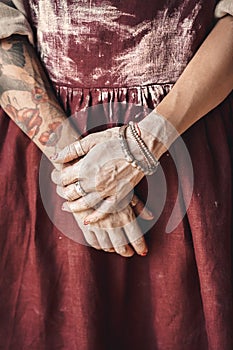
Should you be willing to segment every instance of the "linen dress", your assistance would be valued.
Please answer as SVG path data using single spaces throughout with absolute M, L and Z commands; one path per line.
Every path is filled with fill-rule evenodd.
M 1 281 L 0 298 L 0 349 L 40 350 L 44 349 L 89 350 L 157 350 L 229 350 L 233 348 L 232 309 L 232 196 L 233 128 L 232 119 L 233 97 L 231 93 L 224 102 L 190 128 L 183 137 L 191 157 L 194 171 L 194 188 L 191 202 L 183 220 L 169 235 L 164 232 L 177 196 L 177 177 L 175 165 L 169 154 L 165 153 L 161 159 L 161 166 L 166 177 L 167 195 L 165 206 L 157 221 L 145 236 L 149 247 L 148 257 L 135 256 L 127 259 L 115 254 L 105 253 L 75 242 L 64 235 L 50 220 L 43 206 L 39 189 L 39 167 L 41 152 L 1 109 L 0 123 L 0 206 L 1 210 L 0 229 L 0 277 Z M 212 0 L 141 1 L 137 0 L 121 1 L 30 0 L 22 2 L 25 7 L 25 14 L 33 31 L 38 54 L 65 110 L 70 115 L 85 108 L 106 102 L 124 102 L 153 109 L 170 90 L 194 54 L 216 22 L 214 13 L 217 2 Z M 23 21 L 21 11 L 18 22 L 1 29 L 5 36 L 18 32 L 24 34 L 30 31 L 28 23 Z M 151 210 L 156 213 L 159 194 L 159 173 L 149 178 L 154 190 L 148 204 Z M 75 118 L 80 132 L 84 133 L 97 122 L 87 118 Z M 131 117 L 127 114 L 121 121 L 106 113 L 99 117 L 109 126 L 121 122 L 127 123 Z M 184 196 L 189 185 L 188 178 L 180 178 Z M 138 190 L 142 199 L 146 200 L 145 186 L 139 186 Z M 217 8 L 220 15 L 224 15 L 224 8 Z M 6 6 L 14 6 L 5 0 Z

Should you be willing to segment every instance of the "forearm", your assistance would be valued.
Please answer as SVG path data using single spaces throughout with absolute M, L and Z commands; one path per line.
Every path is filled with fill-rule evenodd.
M 180 135 L 198 120 L 205 115 L 223 101 L 232 90 L 233 86 L 233 17 L 227 16 L 218 22 L 199 49 L 169 93 L 156 108 L 157 112 L 163 116 L 167 120 L 175 127 Z M 167 148 L 154 144 L 155 154 L 159 157 Z
M 59 149 L 72 142 L 78 137 L 77 133 L 68 122 L 65 114 L 55 97 L 41 65 L 37 57 L 34 49 L 23 36 L 16 36 L 0 41 L 0 102 L 1 106 L 10 117 L 33 141 L 48 157 Z

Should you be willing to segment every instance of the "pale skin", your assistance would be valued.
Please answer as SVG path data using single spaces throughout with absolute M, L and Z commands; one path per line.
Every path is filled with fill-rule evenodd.
M 172 124 L 180 135 L 225 99 L 232 90 L 233 86 L 233 16 L 224 16 L 216 25 L 201 46 L 180 77 L 170 92 L 156 108 L 157 112 L 163 116 L 165 120 Z M 95 134 L 86 137 L 81 142 L 82 149 L 86 155 L 80 162 L 75 162 L 62 170 L 53 172 L 53 180 L 59 187 L 58 193 L 65 198 L 68 190 L 73 186 L 73 183 L 81 173 L 81 183 L 84 189 L 88 195 L 84 197 L 75 196 L 73 203 L 67 203 L 67 210 L 77 212 L 87 206 L 91 207 L 100 201 L 100 209 L 106 208 L 106 201 L 102 201 L 103 197 L 109 199 L 116 204 L 125 196 L 127 192 L 141 180 L 143 174 L 125 161 L 119 160 L 120 148 L 117 136 L 119 130 L 115 128 L 98 134 L 97 138 Z M 156 129 L 150 114 L 138 124 L 141 131 L 141 136 L 152 153 L 159 159 L 167 148 L 152 135 L 156 135 Z M 68 164 L 72 160 L 79 159 L 74 144 L 54 156 L 58 164 Z M 96 210 L 85 218 L 85 224 L 94 224 L 107 215 L 105 210 Z M 124 177 L 124 181 L 119 194 L 119 183 Z M 114 169 L 114 176 L 111 176 L 111 169 Z M 107 168 L 102 164 L 108 164 Z
M 52 89 L 41 66 L 34 49 L 25 37 L 17 35 L 0 41 L 0 102 L 1 106 L 9 116 L 22 130 L 40 149 L 50 160 L 51 155 L 78 139 L 79 135 L 68 122 L 67 117 L 56 99 Z M 135 218 L 135 214 L 140 216 L 147 221 L 153 219 L 152 213 L 144 207 L 143 203 L 136 197 L 133 197 L 133 205 L 127 205 L 119 212 L 114 212 L 98 223 L 98 225 L 90 230 L 83 226 L 83 222 L 85 217 L 93 212 L 93 209 L 86 209 L 80 212 L 73 214 L 77 222 L 82 229 L 84 235 L 87 242 L 93 247 L 97 249 L 102 249 L 108 252 L 115 252 L 125 257 L 130 257 L 136 253 L 142 256 L 146 255 L 148 251 L 145 240 Z M 57 169 L 62 167 L 54 163 L 53 163 Z M 125 223 L 129 223 L 128 227 L 123 229 Z

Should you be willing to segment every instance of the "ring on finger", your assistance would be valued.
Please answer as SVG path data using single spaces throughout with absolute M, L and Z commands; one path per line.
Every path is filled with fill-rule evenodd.
M 81 145 L 81 142 L 80 141 L 76 141 L 74 144 L 74 147 L 76 152 L 78 156 L 83 156 L 85 153 Z
M 80 181 L 76 181 L 75 185 L 75 189 L 78 195 L 82 197 L 86 196 L 87 194 L 82 187 L 80 183 Z

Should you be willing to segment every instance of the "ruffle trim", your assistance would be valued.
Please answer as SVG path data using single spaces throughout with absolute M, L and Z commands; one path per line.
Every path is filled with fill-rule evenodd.
M 154 108 L 167 94 L 170 91 L 174 84 L 167 83 L 165 84 L 156 84 L 138 87 L 100 88 L 74 88 L 63 86 L 56 86 L 56 90 L 58 95 L 61 100 L 66 111 L 73 113 L 79 110 L 83 110 L 91 106 L 102 103 L 119 102 L 126 102 L 134 104 L 138 106 L 146 106 L 150 108 Z

